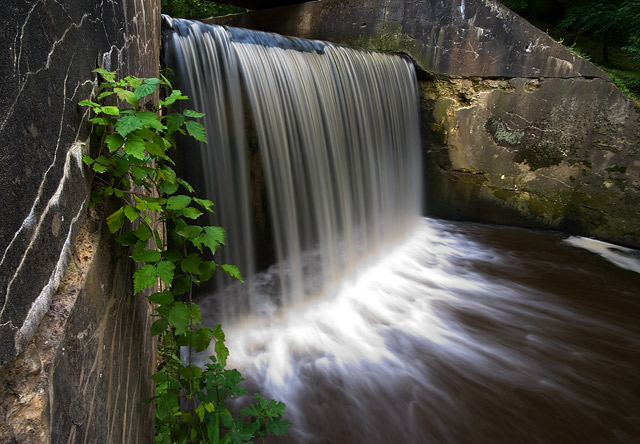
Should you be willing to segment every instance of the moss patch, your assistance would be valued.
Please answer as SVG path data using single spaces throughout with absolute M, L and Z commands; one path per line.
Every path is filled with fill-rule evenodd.
M 495 117 L 490 117 L 485 124 L 485 129 L 490 133 L 497 144 L 503 146 L 515 146 L 520 143 L 524 135 L 524 131 L 518 129 L 514 130 L 501 120 Z
M 560 164 L 564 157 L 560 149 L 553 143 L 547 140 L 541 140 L 539 142 L 521 149 L 514 158 L 514 161 L 518 163 L 524 163 L 528 165 L 532 171 L 542 168 L 554 166 Z

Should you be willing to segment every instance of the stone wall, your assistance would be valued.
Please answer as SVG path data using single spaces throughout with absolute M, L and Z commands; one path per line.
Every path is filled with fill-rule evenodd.
M 216 19 L 215 23 L 237 26 L 379 50 L 405 53 L 411 57 L 421 73 L 427 205 L 426 212 L 433 216 L 563 230 L 640 248 L 640 160 L 638 156 L 640 113 L 637 106 L 617 89 L 606 74 L 589 62 L 579 57 L 494 0 L 425 0 L 410 2 L 391 0 L 322 0 L 313 2 Z
M 88 222 L 99 233 L 98 222 L 86 220 L 90 175 L 81 163 L 81 156 L 97 146 L 90 136 L 89 112 L 76 104 L 91 95 L 97 85 L 92 69 L 103 67 L 127 75 L 156 76 L 159 68 L 160 0 L 114 0 L 103 2 L 31 0 L 3 5 L 0 60 L 0 158 L 0 206 L 3 210 L 0 242 L 0 441 L 16 443 L 65 442 L 148 442 L 153 439 L 151 408 L 139 405 L 146 398 L 154 352 L 147 334 L 146 301 L 134 299 L 128 286 L 129 269 L 114 269 L 109 243 L 97 235 L 90 249 L 85 243 L 74 253 L 74 243 L 81 226 Z M 80 259 L 90 262 L 83 274 L 73 277 Z M 69 297 L 69 280 L 82 283 Z

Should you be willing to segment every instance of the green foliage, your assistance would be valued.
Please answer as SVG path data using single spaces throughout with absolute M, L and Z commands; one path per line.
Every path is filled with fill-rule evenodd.
M 239 418 L 234 418 L 227 407 L 226 399 L 245 394 L 245 389 L 239 385 L 243 380 L 238 371 L 225 369 L 229 352 L 225 344 L 225 336 L 219 324 L 212 328 L 201 325 L 200 309 L 192 300 L 192 287 L 206 282 L 218 271 L 243 280 L 236 266 L 217 263 L 214 259 L 216 251 L 225 243 L 225 233 L 222 227 L 194 225 L 194 221 L 207 212 L 213 212 L 211 201 L 193 196 L 194 188 L 175 174 L 169 151 L 177 146 L 173 134 L 187 134 L 201 141 L 206 141 L 205 129 L 197 120 L 204 115 L 192 110 L 169 113 L 166 108 L 179 100 L 188 99 L 178 90 L 172 89 L 167 79 L 127 77 L 119 81 L 113 72 L 97 69 L 104 80 L 100 85 L 97 101 L 83 100 L 78 104 L 91 108 L 95 116 L 90 120 L 101 141 L 97 157 L 83 156 L 83 160 L 96 174 L 91 198 L 93 203 L 115 198 L 121 206 L 106 218 L 109 230 L 117 236 L 116 241 L 128 250 L 132 259 L 140 264 L 133 276 L 134 293 L 153 288 L 160 290 L 147 297 L 154 306 L 155 320 L 151 327 L 151 334 L 159 336 L 159 351 L 163 362 L 161 368 L 152 377 L 156 384 L 156 394 L 149 402 L 155 402 L 156 420 L 156 443 L 242 443 L 271 434 L 284 435 L 290 424 L 283 419 L 284 403 L 265 400 L 256 393 L 257 403 L 242 410 Z M 214 354 L 204 370 L 190 363 L 192 353 L 207 350 L 213 343 Z M 150 98 L 162 88 L 168 90 L 157 107 Z M 178 357 L 181 346 L 189 349 L 189 362 L 182 362 Z
M 508 7 L 509 8 L 515 11 L 518 11 L 526 9 L 528 5 L 527 0 L 501 0 L 501 3 Z
M 245 9 L 226 4 L 220 4 L 205 0 L 161 0 L 161 7 L 162 13 L 169 15 L 173 17 L 199 20 L 211 17 L 238 13 L 246 11 Z
M 636 101 L 640 93 L 637 80 L 640 66 L 640 0 L 499 0 L 506 6 L 512 9 L 541 28 L 549 30 L 561 43 L 565 43 L 573 52 L 586 59 L 597 63 L 610 74 L 615 84 L 626 94 Z M 580 49 L 576 46 L 579 40 Z
M 640 34 L 631 35 L 627 46 L 623 47 L 623 50 L 627 52 L 631 60 L 640 67 Z M 640 30 L 636 30 L 636 32 L 640 32 Z

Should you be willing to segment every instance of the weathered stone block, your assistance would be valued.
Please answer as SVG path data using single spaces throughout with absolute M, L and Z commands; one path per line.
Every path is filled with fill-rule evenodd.
M 112 238 L 105 225 L 103 212 L 92 210 L 76 238 L 71 259 L 47 313 L 23 352 L 0 369 L 0 441 L 25 444 L 80 443 L 148 443 L 153 441 L 153 408 L 142 403 L 153 395 L 153 385 L 150 378 L 155 364 L 155 344 L 148 333 L 150 326 L 150 308 L 145 297 L 131 295 L 131 262 L 124 260 L 115 263 Z

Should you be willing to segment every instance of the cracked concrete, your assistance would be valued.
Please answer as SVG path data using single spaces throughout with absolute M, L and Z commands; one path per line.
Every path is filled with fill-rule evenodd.
M 139 405 L 150 384 L 145 378 L 153 361 L 143 348 L 149 348 L 144 304 L 139 306 L 122 285 L 110 293 L 116 281 L 128 278 L 126 269 L 120 278 L 111 277 L 110 250 L 104 246 L 92 263 L 102 266 L 92 272 L 100 277 L 83 283 L 89 287 L 77 289 L 72 297 L 61 296 L 65 273 L 79 263 L 71 259 L 74 241 L 85 220 L 91 175 L 81 161 L 81 155 L 96 151 L 95 141 L 90 134 L 89 112 L 76 104 L 96 91 L 96 76 L 91 71 L 98 67 L 119 71 L 120 75 L 157 76 L 159 65 L 160 0 L 114 0 L 93 2 L 49 0 L 26 0 L 5 5 L 0 36 L 5 51 L 0 51 L 0 134 L 0 158 L 4 167 L 0 171 L 0 206 L 4 209 L 0 233 L 0 391 L 0 441 L 17 443 L 98 442 L 147 442 L 151 436 L 149 411 Z M 97 300 L 86 301 L 92 290 L 98 290 Z M 114 329 L 109 322 L 120 322 L 121 327 Z
M 90 71 L 100 65 L 127 74 L 155 76 L 158 68 L 159 24 L 159 0 L 117 1 L 73 4 L 50 0 L 29 0 L 8 6 L 4 18 L 6 23 L 1 31 L 7 50 L 0 52 L 0 75 L 4 80 L 0 86 L 0 93 L 4 99 L 0 104 L 0 157 L 6 166 L 0 173 L 0 205 L 5 209 L 0 238 L 0 366 L 18 354 L 46 310 L 48 297 L 55 289 L 62 258 L 82 218 L 82 209 L 85 205 L 89 180 L 80 161 L 81 153 L 78 148 L 90 141 L 87 111 L 77 106 L 78 101 L 89 96 L 95 88 L 95 75 Z

